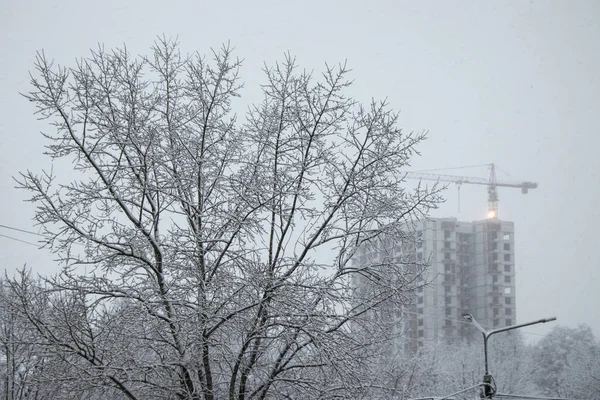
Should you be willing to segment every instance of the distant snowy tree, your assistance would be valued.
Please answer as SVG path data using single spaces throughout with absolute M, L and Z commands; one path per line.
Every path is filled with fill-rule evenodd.
M 410 262 L 391 258 L 375 269 L 361 268 L 350 262 L 359 247 L 384 235 L 392 240 L 411 240 L 401 226 L 426 212 L 440 200 L 437 188 L 405 191 L 402 172 L 425 134 L 404 133 L 397 127 L 398 117 L 385 103 L 374 102 L 364 107 L 343 93 L 350 86 L 346 66 L 328 67 L 319 79 L 299 70 L 291 57 L 265 70 L 262 103 L 251 106 L 242 124 L 232 112 L 232 101 L 240 95 L 239 66 L 227 46 L 213 53 L 211 62 L 198 55 L 182 56 L 175 41 L 158 40 L 150 56 L 134 57 L 124 49 L 98 50 L 69 69 L 57 65 L 39 53 L 28 99 L 37 107 L 37 116 L 48 121 L 53 131 L 45 133 L 48 156 L 73 162 L 74 173 L 57 176 L 51 171 L 21 173 L 18 186 L 30 192 L 37 207 L 36 220 L 45 230 L 48 245 L 63 265 L 62 274 L 39 285 L 24 275 L 11 282 L 19 298 L 12 300 L 19 313 L 36 329 L 40 345 L 56 365 L 37 378 L 66 392 L 89 398 L 170 399 L 360 398 L 367 395 L 376 380 L 374 369 L 364 368 L 378 353 L 372 350 L 385 339 L 384 319 L 371 325 L 371 335 L 351 331 L 351 323 L 382 304 L 406 304 L 411 289 Z M 353 301 L 352 274 L 359 274 L 373 282 L 369 295 Z M 44 298 L 45 307 L 37 306 L 31 292 Z
M 418 351 L 411 356 L 400 354 L 382 373 L 382 385 L 387 388 L 391 387 L 395 389 L 391 396 L 382 398 L 400 400 L 435 396 L 442 397 L 481 384 L 484 372 L 483 343 L 478 341 L 466 342 L 456 341 L 451 343 L 422 341 Z M 537 389 L 533 383 L 534 366 L 531 356 L 531 351 L 518 333 L 495 336 L 490 342 L 489 354 L 490 370 L 499 393 L 534 395 Z M 475 388 L 456 396 L 457 399 L 471 399 L 480 392 Z
M 600 345 L 589 326 L 583 325 L 576 328 L 556 327 L 535 346 L 534 357 L 536 364 L 535 381 L 541 391 L 546 395 L 570 398 L 596 398 L 600 392 Z

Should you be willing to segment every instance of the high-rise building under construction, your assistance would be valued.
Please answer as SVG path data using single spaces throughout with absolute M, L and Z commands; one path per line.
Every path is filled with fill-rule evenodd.
M 404 351 L 415 350 L 424 343 L 430 341 L 454 341 L 473 337 L 473 327 L 461 318 L 463 313 L 470 313 L 485 327 L 491 329 L 516 323 L 514 239 L 514 227 L 512 222 L 493 219 L 471 222 L 461 222 L 453 218 L 432 218 L 416 222 L 413 227 L 417 239 L 411 247 L 417 261 L 423 260 L 431 266 L 419 278 L 423 284 L 414 292 L 412 304 L 396 315 L 400 316 L 396 328 L 398 337 L 397 346 L 402 346 Z M 389 256 L 389 251 L 406 252 L 407 248 L 396 245 L 384 252 Z M 360 264 L 362 253 L 356 259 Z

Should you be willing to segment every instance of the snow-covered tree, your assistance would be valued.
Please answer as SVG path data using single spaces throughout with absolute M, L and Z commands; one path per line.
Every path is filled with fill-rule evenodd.
M 0 281 L 0 392 L 3 399 L 11 400 L 27 398 L 32 388 L 32 376 L 34 372 L 40 365 L 39 359 L 36 355 L 32 343 L 32 331 L 27 323 L 17 311 L 11 305 L 14 294 L 4 281 Z
M 56 176 L 52 170 L 22 173 L 18 181 L 37 206 L 36 218 L 63 268 L 61 275 L 39 286 L 23 277 L 12 282 L 20 297 L 14 303 L 21 314 L 36 328 L 42 347 L 65 366 L 38 378 L 89 398 L 103 392 L 113 398 L 145 399 L 356 398 L 366 394 L 375 381 L 373 370 L 367 367 L 382 339 L 384 319 L 357 335 L 350 327 L 368 311 L 383 304 L 405 304 L 413 288 L 410 261 L 387 260 L 377 268 L 358 267 L 350 262 L 359 247 L 384 235 L 391 240 L 411 240 L 402 227 L 413 218 L 425 213 L 439 201 L 438 189 L 404 190 L 402 173 L 425 134 L 403 133 L 398 127 L 398 116 L 383 101 L 361 105 L 344 94 L 350 85 L 346 66 L 327 67 L 319 78 L 299 70 L 291 57 L 265 70 L 262 102 L 251 106 L 242 123 L 232 111 L 232 102 L 240 96 L 239 61 L 233 58 L 229 46 L 212 53 L 212 62 L 198 55 L 183 56 L 174 41 L 158 39 L 149 56 L 134 57 L 124 49 L 105 51 L 102 47 L 70 68 L 58 66 L 39 53 L 27 98 L 37 106 L 37 115 L 49 123 L 47 154 L 54 159 L 71 160 L 74 172 Z M 357 304 L 350 277 L 358 273 L 373 283 Z M 47 305 L 37 308 L 28 294 L 35 290 Z
M 435 396 L 440 397 L 473 388 L 453 397 L 460 399 L 472 399 L 474 395 L 478 397 L 480 389 L 475 387 L 481 383 L 484 373 L 483 341 L 465 341 L 443 342 L 423 341 L 416 353 L 409 357 L 405 354 L 397 357 L 382 373 L 382 385 L 387 388 L 394 387 L 394 392 L 387 391 L 391 396 L 385 398 L 400 400 Z M 535 395 L 537 389 L 533 383 L 534 366 L 529 348 L 517 332 L 495 336 L 489 343 L 489 365 L 498 393 Z
M 600 345 L 589 326 L 583 325 L 576 328 L 571 328 L 559 326 L 555 328 L 534 347 L 534 359 L 536 363 L 535 381 L 542 393 L 551 396 L 570 398 L 595 398 L 600 392 Z

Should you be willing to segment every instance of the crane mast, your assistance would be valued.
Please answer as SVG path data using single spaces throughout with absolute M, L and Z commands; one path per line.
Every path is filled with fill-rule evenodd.
M 498 218 L 498 200 L 497 187 L 497 183 L 494 164 L 492 163 L 490 166 L 490 175 L 488 187 L 488 218 Z
M 448 182 L 458 184 L 456 185 L 466 184 L 487 185 L 488 197 L 488 219 L 498 219 L 498 200 L 499 200 L 497 188 L 502 187 L 520 188 L 523 194 L 528 193 L 528 190 L 537 188 L 538 184 L 534 182 L 520 182 L 498 181 L 496 177 L 495 165 L 493 163 L 488 165 L 490 170 L 490 174 L 488 179 L 483 178 L 453 175 L 438 174 L 425 172 L 404 172 L 405 178 L 410 179 L 427 180 L 441 182 Z

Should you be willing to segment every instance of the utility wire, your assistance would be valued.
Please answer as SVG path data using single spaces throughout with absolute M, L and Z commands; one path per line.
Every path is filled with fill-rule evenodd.
M 436 399 L 441 400 L 443 400 L 451 398 L 459 394 L 461 394 L 479 387 L 484 384 L 481 383 L 476 385 L 475 385 L 451 394 L 447 395 L 443 397 L 436 397 Z
M 0 237 L 4 237 L 5 238 L 23 243 L 34 246 L 39 248 L 40 246 L 41 245 L 37 244 L 27 241 L 23 240 L 10 236 L 2 234 L 0 234 Z
M 22 229 L 0 224 L 0 228 L 4 228 L 7 229 L 21 232 L 26 233 L 33 235 L 44 237 L 47 237 L 43 235 L 35 232 Z

